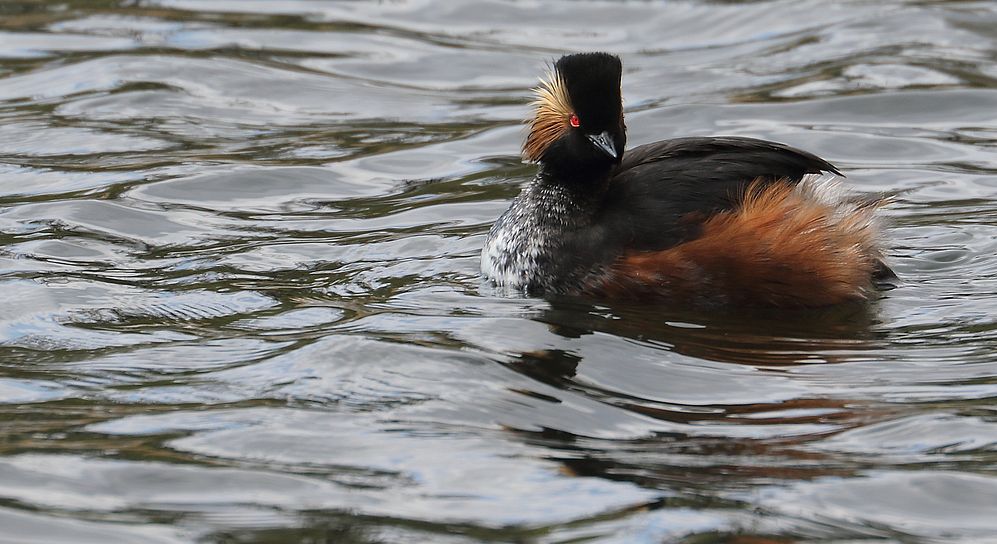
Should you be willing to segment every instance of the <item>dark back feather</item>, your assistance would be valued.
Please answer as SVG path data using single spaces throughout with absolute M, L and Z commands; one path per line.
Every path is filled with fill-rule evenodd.
M 663 249 L 695 237 L 702 221 L 712 214 L 735 208 L 749 185 L 757 181 L 763 184 L 783 180 L 793 183 L 799 182 L 804 175 L 828 172 L 841 175 L 835 166 L 812 154 L 778 143 L 741 137 L 675 138 L 641 146 L 627 152 L 622 162 L 612 176 L 606 201 L 601 213 L 601 221 L 611 225 L 609 231 L 621 233 L 627 239 L 614 241 L 631 249 L 644 250 Z

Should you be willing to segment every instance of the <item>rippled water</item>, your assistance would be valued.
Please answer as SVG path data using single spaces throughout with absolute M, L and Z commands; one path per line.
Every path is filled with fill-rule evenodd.
M 174 0 L 45 2 L 0 2 L 0 514 L 0 542 L 657 542 L 766 544 L 792 542 L 997 542 L 997 3 L 925 1 L 591 2 L 359 2 Z M 546 62 L 565 51 L 608 50 L 623 55 L 631 144 L 682 135 L 735 134 L 777 139 L 823 155 L 844 168 L 855 191 L 892 193 L 889 259 L 905 282 L 872 305 L 802 313 L 697 314 L 684 309 L 501 298 L 479 281 L 478 253 L 485 231 L 534 170 L 517 155 L 529 91 Z

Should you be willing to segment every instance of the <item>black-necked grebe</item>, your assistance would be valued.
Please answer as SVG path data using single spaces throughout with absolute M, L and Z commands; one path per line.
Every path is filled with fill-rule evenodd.
M 536 91 L 535 113 L 523 149 L 525 159 L 539 164 L 539 173 L 491 228 L 482 251 L 481 266 L 484 276 L 499 286 L 532 295 L 576 294 L 610 298 L 663 299 L 722 305 L 820 306 L 870 298 L 878 280 L 894 278 L 877 245 L 879 234 L 875 212 L 883 199 L 851 196 L 841 185 L 841 174 L 833 165 L 814 155 L 779 143 L 740 137 L 703 137 L 671 139 L 641 146 L 624 153 L 626 134 L 622 108 L 620 58 L 606 53 L 586 53 L 562 56 Z

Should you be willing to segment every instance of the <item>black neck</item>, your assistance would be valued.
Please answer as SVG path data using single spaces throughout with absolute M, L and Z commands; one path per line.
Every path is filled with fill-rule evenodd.
M 545 163 L 541 163 L 537 178 L 541 183 L 557 185 L 561 186 L 581 200 L 600 199 L 606 191 L 612 171 L 612 166 L 583 169 Z

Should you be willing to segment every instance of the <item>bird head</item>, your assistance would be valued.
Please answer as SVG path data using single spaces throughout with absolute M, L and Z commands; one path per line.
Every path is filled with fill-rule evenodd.
M 565 175 L 594 174 L 606 173 L 621 161 L 626 140 L 622 109 L 621 83 L 622 65 L 618 57 L 605 53 L 581 53 L 561 57 L 535 90 L 536 98 L 533 104 L 533 116 L 529 121 L 529 133 L 523 147 L 524 158 L 539 163 L 546 168 Z

